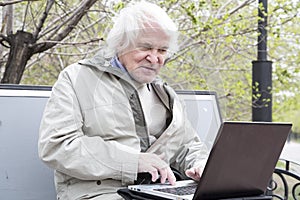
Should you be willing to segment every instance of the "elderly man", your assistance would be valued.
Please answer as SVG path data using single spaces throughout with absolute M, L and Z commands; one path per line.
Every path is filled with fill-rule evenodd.
M 61 200 L 90 199 L 122 199 L 116 192 L 120 188 L 133 183 L 140 172 L 147 172 L 151 174 L 153 181 L 167 182 L 174 185 L 176 180 L 171 168 L 172 167 L 194 179 L 199 180 L 207 155 L 207 151 L 188 121 L 183 107 L 175 91 L 160 80 L 157 76 L 167 57 L 177 49 L 177 29 L 175 24 L 161 8 L 151 3 L 140 2 L 128 6 L 121 11 L 107 38 L 107 46 L 98 53 L 93 58 L 80 61 L 64 69 L 53 87 L 52 94 L 46 106 L 40 127 L 39 148 L 40 158 L 49 166 L 55 170 L 55 181 L 57 192 L 57 198 Z

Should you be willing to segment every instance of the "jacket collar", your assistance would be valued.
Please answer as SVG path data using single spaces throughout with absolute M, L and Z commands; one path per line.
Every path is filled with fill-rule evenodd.
M 113 67 L 111 63 L 112 57 L 107 57 L 104 50 L 101 50 L 93 57 L 89 59 L 86 59 L 79 61 L 79 64 L 91 67 L 97 69 L 101 71 L 110 73 L 127 82 L 131 85 L 136 89 L 141 86 L 141 83 L 139 83 L 131 78 L 128 74 L 119 68 L 117 67 Z M 169 97 L 174 98 L 174 94 L 171 94 L 173 90 L 168 87 L 161 79 L 157 77 L 151 84 L 155 91 L 158 95 L 164 104 L 168 107 L 170 107 Z
M 118 67 L 113 67 L 111 63 L 113 57 L 108 57 L 105 52 L 104 50 L 100 50 L 98 53 L 91 58 L 82 60 L 78 62 L 79 64 L 91 67 L 99 70 L 103 72 L 107 72 L 112 74 L 116 76 L 121 79 L 123 79 L 128 82 L 136 88 L 140 87 L 141 85 L 142 84 L 132 79 L 127 72 Z M 160 80 L 159 78 L 153 82 Z

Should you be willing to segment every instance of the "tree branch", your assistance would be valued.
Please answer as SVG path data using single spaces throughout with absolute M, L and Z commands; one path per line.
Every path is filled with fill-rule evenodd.
M 73 15 L 69 16 L 66 21 L 67 22 L 68 22 L 67 26 L 65 29 L 61 31 L 57 34 L 56 35 L 53 40 L 56 41 L 61 41 L 64 37 L 70 33 L 87 11 L 97 0 L 87 0 L 83 2 L 82 3 L 82 4 L 77 7 L 77 8 L 73 13 Z M 63 24 L 58 28 L 60 29 L 64 24 Z
M 72 45 L 70 46 L 84 45 L 89 44 L 95 42 L 103 41 L 105 39 L 101 38 L 95 38 L 88 41 L 76 42 L 67 42 L 53 41 L 51 40 L 43 42 L 44 43 L 50 44 L 61 45 Z M 36 45 L 41 45 L 42 43 L 38 44 Z
M 49 12 L 51 9 L 55 1 L 53 0 L 47 0 L 47 2 L 45 10 L 42 17 L 39 22 L 39 23 L 36 28 L 35 33 L 34 31 L 33 36 L 36 40 L 37 39 L 40 32 L 43 26 L 45 21 L 46 21 L 46 19 L 48 16 Z
M 245 1 L 239 5 L 235 8 L 228 12 L 230 16 L 231 15 L 233 14 L 242 8 L 246 6 L 251 4 L 252 3 L 256 1 L 257 0 L 247 0 Z
M 3 6 L 11 5 L 23 2 L 28 1 L 28 2 L 31 1 L 40 1 L 38 0 L 16 0 L 14 1 L 4 2 L 0 2 L 0 6 L 5 7 Z
M 0 34 L 0 44 L 7 48 L 11 48 L 4 43 L 5 42 L 7 42 L 10 46 L 10 41 L 8 37 L 1 33 Z
M 64 15 L 60 16 L 53 20 L 51 22 L 47 27 L 50 27 L 55 26 L 52 28 L 48 28 L 47 30 L 47 28 L 40 33 L 38 39 L 43 37 L 49 33 L 53 32 L 52 33 L 52 35 L 51 33 L 49 37 L 48 35 L 48 40 L 54 36 L 59 30 L 62 26 L 66 24 L 67 22 L 68 21 L 64 20 L 70 13 L 74 12 L 74 10 L 70 10 L 70 11 L 64 13 Z M 64 22 L 60 25 L 58 26 L 54 24 L 56 24 L 60 22 L 61 21 L 62 21 Z
M 97 0 L 84 0 L 86 1 L 82 1 L 82 2 L 73 13 L 73 15 L 69 16 L 65 22 L 66 23 L 62 23 L 57 29 L 58 30 L 65 26 L 67 27 L 65 28 L 55 35 L 53 39 L 50 39 L 51 41 L 61 41 L 71 32 L 81 19 L 88 10 Z M 34 53 L 38 53 L 46 50 L 50 48 L 51 48 L 57 44 L 57 42 L 56 43 L 48 42 L 44 42 L 39 44 L 34 45 Z

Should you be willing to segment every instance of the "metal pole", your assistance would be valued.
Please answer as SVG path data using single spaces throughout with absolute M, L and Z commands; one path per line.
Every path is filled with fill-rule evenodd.
M 252 121 L 261 121 L 272 122 L 272 93 L 271 95 L 272 89 L 272 62 L 267 60 L 267 29 L 266 31 L 267 24 L 268 4 L 267 0 L 259 0 L 258 11 L 259 20 L 258 21 L 258 29 L 259 33 L 258 37 L 257 54 L 257 61 L 252 61 Z M 265 195 L 272 195 L 272 191 L 267 191 Z M 271 187 L 271 183 L 269 186 Z
M 252 62 L 252 121 L 261 121 L 272 122 L 272 93 L 271 95 L 272 89 L 272 62 L 267 60 L 267 29 L 266 31 L 267 23 L 267 12 L 268 14 L 267 5 L 268 5 L 267 0 L 259 0 L 258 13 L 259 18 L 258 23 L 258 29 L 259 33 L 258 37 L 257 54 L 257 60 Z

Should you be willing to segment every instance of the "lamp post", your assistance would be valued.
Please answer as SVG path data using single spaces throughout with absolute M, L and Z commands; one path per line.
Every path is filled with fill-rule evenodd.
M 267 29 L 266 31 L 267 23 L 267 12 L 268 14 L 267 5 L 268 5 L 267 0 L 259 0 L 258 13 L 259 18 L 258 23 L 258 29 L 259 33 L 258 37 L 257 54 L 257 60 L 252 62 L 252 121 L 259 121 L 272 122 L 272 93 L 271 95 L 272 89 L 272 62 L 267 60 Z

